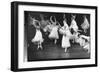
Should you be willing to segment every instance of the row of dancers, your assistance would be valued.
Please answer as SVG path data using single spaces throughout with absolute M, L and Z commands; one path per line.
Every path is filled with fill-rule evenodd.
M 73 44 L 75 42 L 80 44 L 80 47 L 81 45 L 84 49 L 88 50 L 88 54 L 90 51 L 90 37 L 88 36 L 86 36 L 79 33 L 83 30 L 79 30 L 79 28 L 76 21 L 75 22 L 76 15 L 72 15 L 71 20 L 71 24 L 70 26 L 68 25 L 67 20 L 65 14 L 63 16 L 63 25 L 62 27 L 58 21 L 57 21 L 55 16 L 51 16 L 50 19 L 51 20 L 45 20 L 42 14 L 40 14 L 41 21 L 37 20 L 36 19 L 31 17 L 30 15 L 30 17 L 32 20 L 32 24 L 36 29 L 36 33 L 32 40 L 33 43 L 37 42 L 37 49 L 43 49 L 42 44 L 43 43 L 45 39 L 43 37 L 42 33 L 40 29 L 42 29 L 45 33 L 49 32 L 49 35 L 47 35 L 50 39 L 54 39 L 55 41 L 54 40 L 55 45 L 57 43 L 57 39 L 59 39 L 58 31 L 63 37 L 62 36 L 61 47 L 64 48 L 65 48 L 65 52 L 67 52 L 68 48 L 71 47 L 70 40 L 73 40 Z M 84 17 L 84 21 L 81 25 L 81 26 L 83 29 L 86 34 L 88 27 L 89 29 L 89 23 L 85 15 Z M 71 30 L 72 28 L 74 32 L 72 35 Z

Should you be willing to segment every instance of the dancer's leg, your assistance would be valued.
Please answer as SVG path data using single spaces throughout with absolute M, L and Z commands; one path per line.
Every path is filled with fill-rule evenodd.
M 39 43 L 41 50 L 43 49 L 42 44 L 40 41 L 40 45 Z
M 72 39 L 73 44 L 75 41 L 75 37 L 74 39 Z
M 56 44 L 57 43 L 57 39 L 55 39 L 54 43 Z
M 67 46 L 65 49 L 65 52 L 67 52 Z

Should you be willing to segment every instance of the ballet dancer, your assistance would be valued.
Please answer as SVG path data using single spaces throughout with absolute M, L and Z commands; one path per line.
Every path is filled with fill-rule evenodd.
M 42 44 L 44 40 L 42 36 L 42 32 L 40 30 L 40 22 L 34 18 L 33 19 L 33 24 L 36 29 L 36 33 L 33 39 L 32 40 L 33 43 L 37 43 L 38 44 L 37 51 L 40 47 L 42 51 L 42 48 L 43 50 Z
M 84 21 L 81 25 L 81 26 L 85 33 L 86 33 L 88 28 L 89 28 L 89 24 L 88 20 L 84 14 Z
M 53 16 L 50 17 L 51 25 L 50 26 L 51 30 L 49 36 L 50 39 L 54 39 L 55 40 L 54 43 L 56 44 L 57 43 L 57 39 L 59 39 L 58 30 L 60 26 L 59 22 L 57 22 L 55 16 L 54 17 L 54 21 L 52 20 Z M 57 24 L 58 24 L 58 25 L 57 26 Z
M 63 26 L 59 29 L 59 32 L 63 35 L 62 40 L 62 48 L 65 48 L 65 52 L 67 52 L 68 47 L 72 46 L 70 44 L 70 40 L 69 42 L 71 35 L 72 37 L 71 31 L 70 33 L 69 27 L 67 23 L 67 21 L 65 17 L 65 13 L 63 17 L 64 17 L 63 24 L 65 25 Z

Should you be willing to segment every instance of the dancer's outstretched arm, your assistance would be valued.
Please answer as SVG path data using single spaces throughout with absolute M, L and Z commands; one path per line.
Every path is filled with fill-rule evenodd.
M 57 22 L 55 16 L 54 17 L 54 21 L 52 20 L 53 16 L 51 16 L 50 19 L 51 23 L 53 24 Z

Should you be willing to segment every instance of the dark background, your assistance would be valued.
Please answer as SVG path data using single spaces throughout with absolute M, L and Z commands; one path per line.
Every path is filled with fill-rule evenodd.
M 44 20 L 45 19 L 49 20 L 50 18 L 50 16 L 55 16 L 57 21 L 61 24 L 62 27 L 63 25 L 63 14 L 65 14 L 67 21 L 67 22 L 70 27 L 71 21 L 71 15 L 76 15 L 76 19 L 75 19 L 79 28 L 79 30 L 82 30 L 83 31 L 81 27 L 81 23 L 82 24 L 84 20 L 83 16 L 86 15 L 87 18 L 90 24 L 90 14 L 84 14 L 76 13 L 78 14 L 74 13 L 58 13 L 54 12 L 56 13 L 52 12 L 36 12 L 30 11 L 26 11 L 24 12 L 25 18 L 24 16 L 25 20 L 24 18 L 25 23 L 24 21 L 25 25 L 25 38 L 26 36 L 25 40 L 26 40 L 28 45 L 29 45 L 27 48 L 28 57 L 27 55 L 28 59 L 28 61 L 40 60 L 40 57 L 39 59 L 38 57 L 41 52 L 39 54 L 40 49 L 38 52 L 36 49 L 37 47 L 38 46 L 30 41 L 34 38 L 36 31 L 36 30 L 34 26 L 30 24 L 31 20 L 30 21 L 29 15 L 32 17 L 34 17 L 38 20 L 40 21 L 41 20 L 40 15 L 41 14 L 45 15 L 44 16 Z M 45 49 L 47 48 L 46 45 L 52 46 L 55 44 L 52 44 L 54 40 L 50 40 L 46 34 L 41 30 L 41 31 L 43 35 L 44 40 L 43 44 L 42 44 Z M 61 46 L 62 35 L 59 34 L 59 38 L 57 44 L 59 46 Z M 85 35 L 90 36 L 90 27 L 87 32 L 87 33 L 82 32 L 80 33 Z M 79 57 L 72 57 L 75 58 L 82 58 L 82 55 L 81 57 L 77 56 Z M 41 59 L 41 60 L 45 60 L 45 58 Z M 83 57 L 83 58 L 87 58 L 85 57 L 87 56 Z M 52 59 L 52 58 L 53 57 L 49 58 Z M 57 58 L 59 58 L 58 56 Z M 47 59 L 49 59 L 48 57 Z

